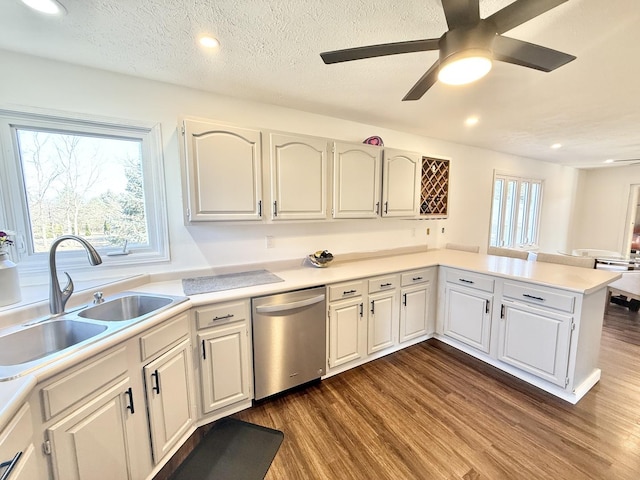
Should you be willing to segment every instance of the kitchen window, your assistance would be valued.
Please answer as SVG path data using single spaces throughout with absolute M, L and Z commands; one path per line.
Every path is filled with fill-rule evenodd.
M 46 271 L 49 248 L 54 239 L 66 233 L 85 237 L 100 252 L 105 265 L 123 265 L 168 260 L 168 243 L 160 126 L 119 120 L 90 118 L 78 115 L 64 116 L 18 111 L 0 110 L 0 142 L 2 147 L 0 223 L 3 227 L 17 232 L 16 247 L 12 253 L 22 272 Z M 81 244 L 70 242 L 59 249 L 58 264 L 67 267 L 86 266 L 86 256 Z
M 512 248 L 535 247 L 538 243 L 538 231 L 542 197 L 542 180 L 499 174 L 495 173 L 494 178 L 490 240 L 490 246 Z

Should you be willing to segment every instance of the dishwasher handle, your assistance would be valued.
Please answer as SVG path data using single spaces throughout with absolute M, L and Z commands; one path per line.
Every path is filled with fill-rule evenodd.
M 281 312 L 291 310 L 298 308 L 312 305 L 321 302 L 325 299 L 325 293 L 317 296 L 311 297 L 301 300 L 294 302 L 282 304 L 274 304 L 260 305 L 255 307 L 256 313 L 270 313 Z

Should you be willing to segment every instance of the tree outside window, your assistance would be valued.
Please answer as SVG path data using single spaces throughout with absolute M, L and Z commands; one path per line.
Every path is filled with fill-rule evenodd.
M 145 217 L 140 141 L 34 130 L 18 129 L 17 135 L 27 197 L 34 252 L 46 252 L 55 238 L 64 234 L 72 234 L 86 237 L 96 247 L 121 246 L 125 241 L 137 244 L 148 244 L 148 238 Z M 68 247 L 79 248 L 75 243 Z

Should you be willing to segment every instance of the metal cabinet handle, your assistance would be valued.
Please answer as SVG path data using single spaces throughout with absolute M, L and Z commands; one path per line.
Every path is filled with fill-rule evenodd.
M 360 303 L 360 317 L 363 317 L 363 303 Z
M 259 200 L 258 203 L 258 216 L 261 217 L 262 217 L 262 200 Z
M 0 464 L 0 468 L 8 467 L 6 469 L 0 478 L 0 480 L 8 480 L 11 473 L 16 466 L 21 457 L 23 452 L 19 451 L 15 455 L 12 460 L 4 462 Z
M 205 341 L 203 338 L 201 345 L 202 343 L 202 352 L 203 360 L 206 360 L 206 350 Z
M 527 294 L 523 294 L 523 297 L 534 300 L 541 301 L 545 301 L 545 299 L 541 297 L 531 295 Z
M 421 276 L 417 276 L 419 277 L 414 277 L 413 276 L 412 281 L 418 281 L 423 279 L 423 277 Z
M 218 321 L 233 318 L 234 316 L 234 314 L 226 314 L 228 315 L 221 316 L 217 316 L 212 319 L 212 321 Z
M 405 294 L 407 293 L 403 294 L 403 305 L 406 306 L 407 306 L 407 294 Z
M 377 202 L 376 205 L 376 207 L 375 212 L 377 216 L 380 212 L 380 202 Z
M 355 289 L 351 289 L 353 290 L 343 291 L 343 295 L 348 295 L 356 293 L 356 290 Z
M 468 280 L 463 278 L 459 278 L 459 281 L 465 283 L 470 284 L 474 284 L 474 281 Z
M 371 307 L 370 311 L 373 315 L 375 312 L 375 301 L 371 301 Z
M 486 306 L 485 313 L 487 313 L 488 315 L 490 308 L 490 302 L 487 298 L 486 302 Z
M 383 283 L 385 284 L 380 284 L 380 288 L 384 288 L 390 286 L 392 286 L 392 283 Z
M 274 201 L 273 204 L 273 216 L 276 217 L 277 217 L 277 212 L 278 214 L 277 207 L 277 201 Z
M 505 308 L 504 304 L 501 305 L 501 310 L 500 317 L 502 320 L 505 316 Z
M 152 379 L 155 378 L 155 384 L 152 388 L 152 392 L 153 391 L 158 394 L 160 394 L 160 387 L 159 374 L 157 368 L 151 375 Z
M 129 396 L 128 397 L 128 404 L 126 408 L 133 414 L 135 413 L 134 404 L 133 394 L 132 389 L 130 386 L 125 392 L 125 395 Z
M 388 201 L 385 201 L 384 204 L 384 209 L 385 207 L 384 213 L 387 214 L 388 212 Z

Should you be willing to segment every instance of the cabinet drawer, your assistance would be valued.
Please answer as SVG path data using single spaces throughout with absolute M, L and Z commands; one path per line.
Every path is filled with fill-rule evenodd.
M 140 342 L 141 358 L 143 361 L 153 356 L 167 347 L 175 343 L 184 337 L 189 335 L 188 313 L 183 313 L 174 319 L 166 322 L 162 325 L 154 329 L 149 333 L 145 334 L 140 337 Z
M 368 280 L 368 293 L 373 293 L 381 291 L 395 289 L 398 285 L 398 275 L 388 275 L 386 276 L 378 277 Z
M 197 328 L 202 329 L 244 320 L 249 318 L 249 301 L 238 301 L 219 304 L 196 309 L 195 311 Z
M 45 418 L 47 420 L 98 390 L 123 374 L 127 372 L 128 366 L 125 346 L 102 357 L 96 361 L 91 362 L 47 386 L 42 389 L 42 396 Z
M 465 286 L 479 290 L 492 293 L 494 290 L 494 279 L 492 278 L 460 270 L 454 270 L 446 269 L 446 282 Z
M 329 302 L 360 296 L 363 294 L 364 290 L 363 281 L 358 281 L 356 282 L 352 282 L 344 283 L 336 285 L 329 286 Z
M 28 445 L 32 442 L 33 428 L 31 420 L 29 404 L 25 404 L 16 414 L 6 427 L 0 434 L 0 462 L 11 461 L 18 452 L 24 452 Z
M 403 287 L 427 282 L 430 280 L 431 274 L 430 269 L 422 269 L 406 272 L 401 275 L 401 286 Z
M 574 312 L 575 300 L 575 296 L 550 290 L 543 287 L 517 283 L 505 282 L 503 292 L 503 296 L 517 301 L 558 310 L 570 313 Z

